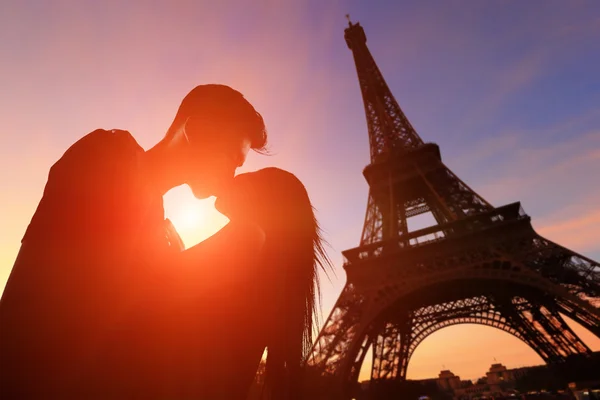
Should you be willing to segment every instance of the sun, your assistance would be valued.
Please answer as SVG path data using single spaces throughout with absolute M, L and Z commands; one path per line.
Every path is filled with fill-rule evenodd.
M 215 198 L 211 198 L 203 200 L 199 200 L 194 197 L 190 189 L 186 186 L 180 186 L 169 191 L 164 197 L 164 201 L 165 217 L 170 219 L 179 234 L 187 249 L 188 248 L 202 241 L 216 233 L 227 224 L 228 219 L 217 211 L 214 207 Z
M 177 211 L 175 219 L 173 222 L 176 226 L 180 226 L 182 230 L 183 229 L 188 230 L 192 230 L 197 227 L 204 222 L 206 215 L 206 210 L 204 210 L 203 204 L 191 204 L 183 207 Z

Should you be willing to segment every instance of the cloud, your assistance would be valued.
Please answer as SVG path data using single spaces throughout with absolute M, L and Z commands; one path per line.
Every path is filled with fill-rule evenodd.
M 600 210 L 595 209 L 593 210 L 587 210 L 582 214 L 573 216 L 556 222 L 551 224 L 543 224 L 536 230 L 543 236 L 554 241 L 563 246 L 584 251 L 598 250 L 600 247 L 599 241 L 600 237 L 599 231 L 600 221 Z M 600 204 L 600 197 L 596 198 L 597 204 Z
M 593 36 L 597 36 L 600 31 L 600 17 L 588 20 L 583 23 L 580 20 L 579 23 L 569 23 L 560 27 L 561 28 L 556 29 L 555 34 L 557 38 L 561 38 L 574 37 L 580 38 L 584 37 L 588 35 Z
M 465 149 L 465 153 L 449 161 L 448 165 L 477 192 L 496 206 L 519 200 L 527 213 L 532 216 L 532 223 L 538 232 L 549 239 L 576 251 L 586 253 L 600 251 L 598 238 L 600 191 L 593 183 L 597 181 L 597 173 L 600 169 L 600 130 L 583 131 L 579 130 L 600 113 L 594 111 L 566 121 L 545 133 L 533 131 L 510 131 L 505 135 L 491 137 L 475 143 Z M 560 132 L 565 134 L 553 142 L 543 137 L 553 138 Z M 531 142 L 532 137 L 540 139 Z
M 501 108 L 510 98 L 521 90 L 532 84 L 535 80 L 540 78 L 545 71 L 545 62 L 548 58 L 549 52 L 547 48 L 536 48 L 535 50 L 527 53 L 519 59 L 502 69 L 497 67 L 495 75 L 489 75 L 493 80 L 487 94 L 484 95 L 464 117 L 464 123 L 456 131 L 463 132 L 472 131 L 495 116 Z
M 520 102 L 528 95 L 525 91 L 535 85 L 542 84 L 551 84 L 544 79 L 565 71 L 570 60 L 581 58 L 585 51 L 582 43 L 594 40 L 600 32 L 600 18 L 589 18 L 583 10 L 569 9 L 561 13 L 549 8 L 546 13 L 536 13 L 536 24 L 516 24 L 515 28 L 489 43 L 496 53 L 501 53 L 505 56 L 500 58 L 488 55 L 485 48 L 480 49 L 482 60 L 477 60 L 474 64 L 486 69 L 484 81 L 480 82 L 479 92 L 471 96 L 475 99 L 469 112 L 464 115 L 464 123 L 458 127 L 457 131 L 467 133 L 479 128 L 490 126 L 490 121 L 494 121 L 511 101 Z M 474 71 L 471 80 L 474 84 L 475 78 L 482 71 Z M 590 54 L 584 53 L 591 62 Z M 567 72 L 563 79 L 568 79 Z M 559 87 L 560 83 L 552 82 Z
M 475 165 L 487 163 L 492 159 L 502 154 L 510 153 L 518 148 L 521 134 L 512 130 L 504 133 L 489 136 L 482 140 L 474 143 L 468 147 L 467 151 L 463 153 L 458 157 L 450 157 L 449 166 L 457 171 L 465 169 L 471 168 Z
M 588 190 L 586 178 L 591 178 L 593 171 L 600 169 L 600 131 L 594 131 L 565 141 L 541 147 L 522 147 L 517 144 L 523 142 L 524 138 L 516 142 L 516 146 L 503 151 L 503 160 L 490 171 L 486 171 L 487 176 L 496 177 L 493 181 L 478 186 L 482 195 L 486 197 L 506 200 L 508 196 L 520 195 L 553 196 L 562 196 L 566 187 L 570 189 L 571 200 L 575 200 Z

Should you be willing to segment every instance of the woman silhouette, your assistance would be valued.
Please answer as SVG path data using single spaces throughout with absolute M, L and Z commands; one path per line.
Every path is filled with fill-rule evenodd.
M 245 306 L 262 315 L 263 326 L 253 328 L 255 336 L 252 341 L 244 345 L 237 362 L 248 362 L 248 376 L 243 379 L 251 379 L 265 347 L 268 353 L 266 362 L 264 396 L 273 399 L 301 398 L 301 366 L 311 346 L 313 323 L 316 310 L 315 301 L 319 291 L 318 268 L 325 270 L 331 265 L 324 251 L 321 232 L 305 187 L 292 173 L 276 168 L 267 168 L 254 172 L 238 175 L 228 195 L 217 200 L 215 207 L 232 221 L 247 221 L 257 223 L 265 233 L 265 243 L 257 270 L 258 274 L 250 285 L 254 284 L 253 294 L 247 293 L 248 298 L 254 297 L 255 301 Z
M 189 270 L 187 278 L 177 282 L 166 280 L 146 286 L 161 289 L 137 308 L 120 330 L 115 330 L 112 341 L 103 352 L 102 366 L 115 380 L 105 385 L 104 398 L 177 399 L 246 399 L 265 349 L 267 355 L 262 398 L 276 400 L 299 399 L 302 395 L 302 366 L 311 344 L 318 292 L 318 268 L 327 270 L 331 266 L 325 253 L 318 223 L 305 187 L 293 174 L 277 168 L 267 168 L 254 172 L 238 175 L 225 195 L 218 198 L 215 207 L 230 219 L 230 223 L 222 230 L 204 242 L 208 264 Z M 219 261 L 223 256 L 236 257 L 240 251 L 235 244 L 249 232 L 261 232 L 263 245 L 259 255 L 249 256 L 243 251 L 237 263 Z M 97 381 L 93 386 L 97 388 L 103 385 Z M 246 226 L 261 227 L 258 231 Z

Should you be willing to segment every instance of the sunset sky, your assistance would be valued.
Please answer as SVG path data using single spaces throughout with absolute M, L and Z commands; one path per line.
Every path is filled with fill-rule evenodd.
M 341 251 L 358 245 L 366 207 L 368 188 L 361 173 L 370 160 L 364 111 L 352 56 L 343 39 L 347 12 L 366 29 L 368 45 L 401 107 L 423 140 L 439 143 L 445 163 L 488 201 L 497 206 L 520 200 L 536 228 L 545 237 L 599 261 L 600 257 L 600 43 L 600 1 L 478 1 L 341 1 L 334 0 L 290 1 L 60 1 L 8 0 L 0 3 L 0 255 L 0 292 L 4 286 L 20 246 L 20 241 L 41 196 L 49 168 L 76 139 L 98 128 L 129 130 L 146 150 L 162 138 L 186 92 L 201 83 L 225 83 L 241 91 L 264 116 L 270 135 L 271 157 L 251 154 L 241 172 L 273 165 L 292 171 L 305 183 L 326 234 L 337 276 L 323 282 L 323 313 L 326 318 L 345 282 Z M 483 376 L 494 359 L 510 367 L 542 363 L 540 358 L 518 339 L 489 327 L 463 325 L 444 329 L 427 338 L 416 351 L 408 370 L 408 378 L 435 377 L 443 367 L 465 378 Z M 166 216 L 172 219 L 188 247 L 217 231 L 227 220 L 213 209 L 213 200 L 196 201 L 187 187 L 178 187 L 165 196 Z M 600 341 L 585 331 L 581 335 L 594 350 L 600 350 Z

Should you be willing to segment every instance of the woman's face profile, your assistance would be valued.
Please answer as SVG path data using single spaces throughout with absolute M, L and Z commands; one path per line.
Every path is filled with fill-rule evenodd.
M 250 220 L 256 222 L 264 229 L 277 228 L 289 221 L 294 209 L 293 204 L 301 202 L 295 177 L 291 174 L 276 168 L 266 168 L 257 171 L 237 175 L 233 180 L 231 185 L 223 195 L 217 198 L 215 205 L 216 209 L 231 220 Z
M 232 182 L 222 194 L 215 200 L 215 208 L 220 212 L 231 220 L 252 219 L 258 215 L 258 209 L 263 202 L 259 201 L 259 197 L 264 199 L 269 197 L 266 193 L 257 194 L 257 192 L 262 190 L 260 183 L 261 177 L 258 175 L 260 171 L 254 172 L 246 173 L 235 176 Z

